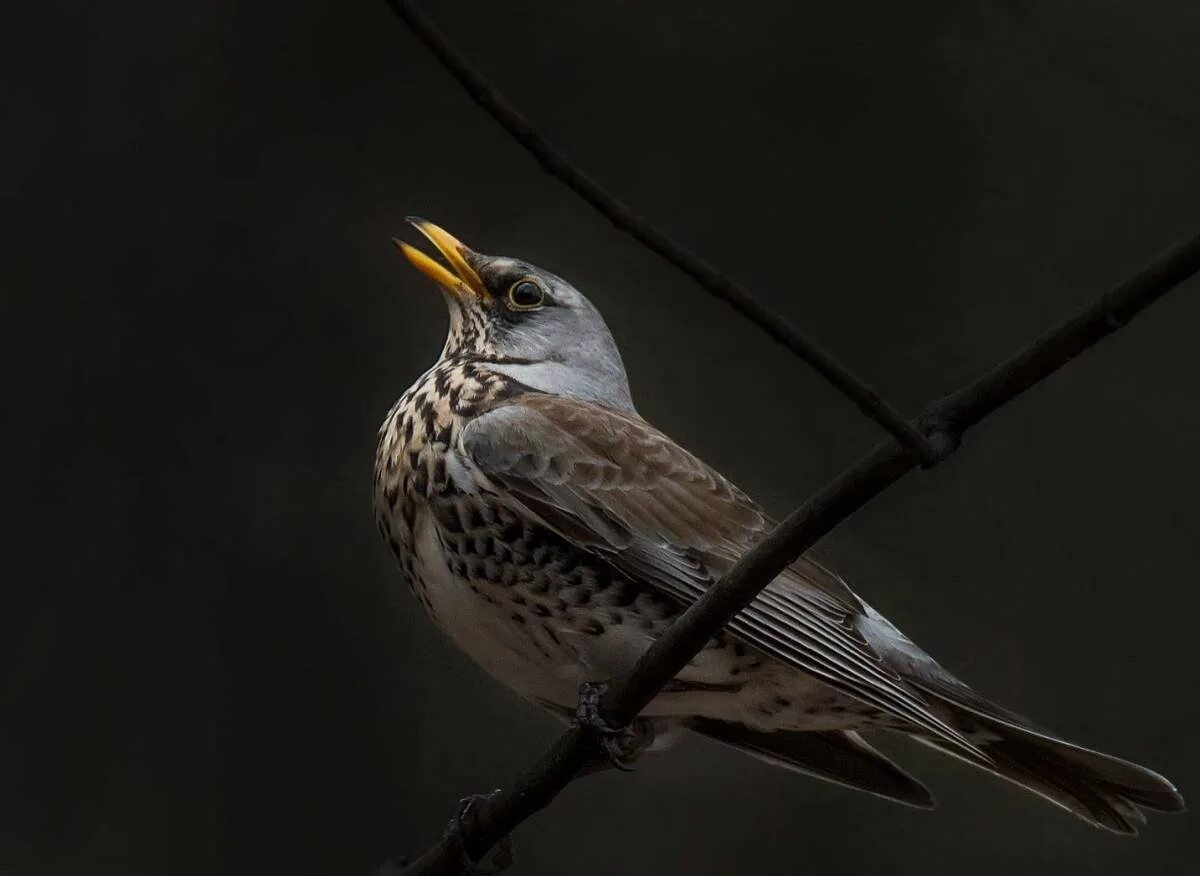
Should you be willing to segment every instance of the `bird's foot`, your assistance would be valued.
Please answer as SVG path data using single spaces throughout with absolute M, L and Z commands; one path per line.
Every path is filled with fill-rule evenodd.
M 615 728 L 600 715 L 599 708 L 601 698 L 607 687 L 607 683 L 588 683 L 581 684 L 575 719 L 576 724 L 594 735 L 613 766 L 623 771 L 632 771 L 632 764 L 654 743 L 655 729 L 652 720 L 640 717 L 627 726 Z
M 471 876 L 492 876 L 506 870 L 514 861 L 513 844 L 510 836 L 506 836 L 498 843 L 490 865 L 472 859 L 467 851 L 465 838 L 474 824 L 477 806 L 502 792 L 499 788 L 487 794 L 474 794 L 461 799 L 454 815 L 444 831 L 444 838 L 450 841 L 458 848 L 463 871 Z

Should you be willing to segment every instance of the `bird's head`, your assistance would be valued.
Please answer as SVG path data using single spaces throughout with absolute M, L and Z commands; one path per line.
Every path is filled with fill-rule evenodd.
M 450 326 L 442 358 L 474 359 L 539 391 L 583 399 L 621 410 L 633 411 L 626 374 L 618 349 L 600 313 L 585 296 L 561 278 L 518 259 L 484 255 L 473 251 L 445 230 L 423 219 L 408 219 L 436 248 L 445 264 L 403 241 L 396 244 L 415 267 L 440 287 L 450 311 Z

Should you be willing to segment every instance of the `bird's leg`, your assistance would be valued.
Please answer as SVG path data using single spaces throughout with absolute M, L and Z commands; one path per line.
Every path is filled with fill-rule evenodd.
M 593 733 L 613 766 L 624 771 L 631 771 L 633 762 L 652 745 L 656 736 L 653 721 L 639 716 L 629 726 L 615 727 L 608 723 L 599 713 L 599 703 L 608 684 L 586 682 L 580 686 L 575 722 L 578 726 Z
M 491 876 L 507 869 L 513 863 L 514 857 L 511 836 L 505 836 L 497 845 L 492 864 L 485 867 L 482 862 L 473 860 L 467 852 L 465 838 L 474 823 L 476 807 L 501 792 L 499 788 L 487 794 L 474 794 L 461 799 L 454 815 L 446 827 L 443 835 L 445 839 L 457 846 L 463 871 L 471 876 Z

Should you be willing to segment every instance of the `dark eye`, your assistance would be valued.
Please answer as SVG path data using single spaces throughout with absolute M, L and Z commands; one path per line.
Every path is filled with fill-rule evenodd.
M 540 307 L 545 301 L 545 292 L 542 287 L 533 281 L 526 279 L 514 283 L 508 292 L 508 299 L 511 306 L 518 310 L 528 310 Z

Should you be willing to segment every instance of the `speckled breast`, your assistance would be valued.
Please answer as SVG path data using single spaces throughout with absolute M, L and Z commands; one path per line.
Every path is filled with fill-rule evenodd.
M 473 363 L 448 361 L 435 366 L 413 385 L 389 414 L 382 427 L 376 462 L 375 500 L 377 524 L 410 587 L 438 625 L 482 665 L 524 693 L 542 702 L 560 697 L 528 690 L 529 665 L 563 667 L 582 658 L 600 678 L 624 667 L 681 608 L 651 587 L 634 582 L 611 566 L 532 519 L 518 515 L 485 484 L 481 475 L 455 451 L 460 433 L 472 419 L 528 389 Z M 610 653 L 621 665 L 598 666 L 599 652 Z M 563 688 L 572 703 L 579 678 Z
M 396 560 L 402 575 L 424 603 L 426 599 L 414 577 L 414 528 L 419 507 L 436 508 L 461 496 L 462 491 L 447 474 L 447 457 L 468 421 L 525 388 L 468 360 L 445 359 L 421 376 L 391 408 L 380 429 L 375 464 L 374 504 L 377 526 Z

